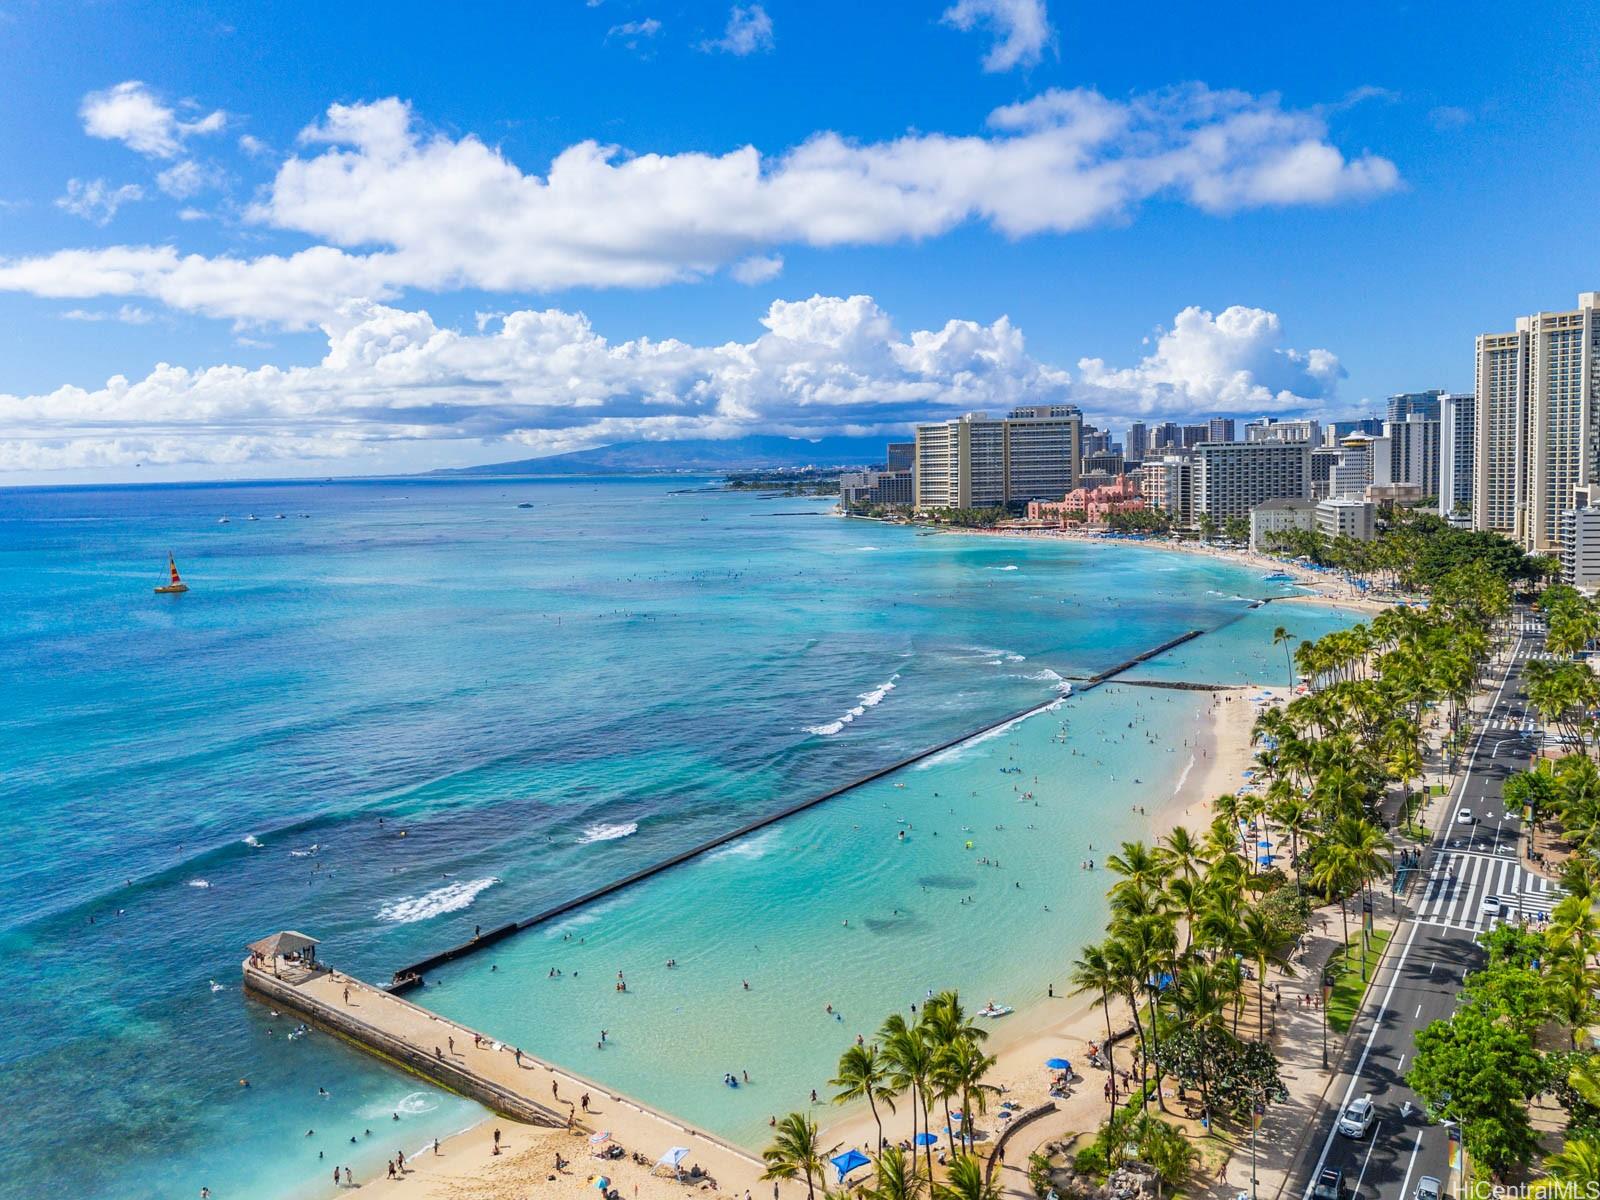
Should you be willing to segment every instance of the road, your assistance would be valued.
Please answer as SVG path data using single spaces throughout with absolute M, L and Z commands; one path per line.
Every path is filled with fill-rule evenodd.
M 1308 1196 L 1318 1173 L 1327 1166 L 1342 1170 L 1349 1193 L 1364 1200 L 1412 1200 L 1418 1179 L 1429 1174 L 1448 1184 L 1448 1133 L 1422 1119 L 1419 1100 L 1402 1078 L 1415 1048 L 1414 1032 L 1453 1011 L 1464 973 L 1482 966 L 1483 954 L 1474 937 L 1500 920 L 1548 912 L 1560 896 L 1557 886 L 1526 871 L 1517 860 L 1522 821 L 1505 811 L 1501 793 L 1506 778 L 1527 766 L 1538 742 L 1535 721 L 1530 716 L 1521 673 L 1529 659 L 1542 653 L 1542 634 L 1532 614 L 1519 609 L 1511 659 L 1470 751 L 1468 766 L 1456 786 L 1447 815 L 1423 859 L 1424 878 L 1412 881 L 1402 902 L 1405 915 L 1354 1026 L 1334 1089 L 1291 1179 L 1291 1193 Z M 1346 1103 L 1368 1093 L 1377 1105 L 1377 1120 L 1367 1138 L 1354 1139 L 1338 1134 L 1334 1126 Z M 1463 808 L 1473 816 L 1470 823 L 1456 819 Z M 1408 1100 L 1414 1111 L 1402 1118 L 1401 1107 Z

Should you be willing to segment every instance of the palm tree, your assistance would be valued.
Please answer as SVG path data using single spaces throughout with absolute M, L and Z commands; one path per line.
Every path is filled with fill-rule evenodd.
M 890 1071 L 890 1082 L 895 1091 L 911 1091 L 913 1107 L 913 1145 L 916 1139 L 916 1114 L 920 1107 L 924 1132 L 929 1132 L 932 1097 L 932 1078 L 934 1071 L 934 1051 L 923 1028 L 906 1024 L 903 1018 L 896 1014 L 886 1021 L 882 1034 L 882 1050 Z M 927 1156 L 928 1178 L 933 1179 L 931 1144 Z
M 983 1081 L 998 1059 L 988 1055 L 970 1038 L 962 1037 L 940 1049 L 938 1060 L 938 1074 L 946 1090 L 960 1099 L 962 1120 L 960 1140 L 970 1149 L 974 1128 L 973 1112 L 987 1113 L 988 1096 L 999 1094 L 999 1088 Z
M 1292 691 L 1295 683 L 1293 661 L 1289 644 L 1296 639 L 1284 626 L 1279 626 L 1274 629 L 1272 640 L 1274 646 L 1283 645 L 1285 654 L 1288 677 L 1288 687 Z
M 1164 873 L 1164 864 L 1160 856 L 1153 851 L 1142 841 L 1124 841 L 1120 852 L 1109 855 L 1105 862 L 1106 867 L 1114 873 L 1122 877 L 1111 889 L 1113 895 L 1127 891 L 1147 891 L 1158 887 Z
M 767 1167 L 760 1178 L 766 1180 L 793 1179 L 803 1174 L 807 1182 L 808 1198 L 815 1198 L 815 1177 L 824 1170 L 823 1153 L 819 1142 L 817 1125 L 805 1113 L 791 1112 L 777 1123 L 772 1143 L 761 1153 Z
M 1551 1176 L 1534 1185 L 1538 1195 L 1562 1196 L 1575 1194 L 1575 1188 L 1592 1186 L 1600 1177 L 1600 1143 L 1591 1138 L 1569 1138 L 1560 1152 L 1546 1157 L 1544 1164 Z
M 830 1085 L 838 1090 L 833 1099 L 837 1105 L 864 1098 L 868 1101 L 877 1129 L 879 1149 L 884 1145 L 883 1130 L 877 1103 L 882 1102 L 893 1112 L 895 1091 L 890 1085 L 889 1068 L 876 1042 L 863 1045 L 852 1045 L 840 1058 L 837 1077 L 830 1081 Z
M 948 1165 L 945 1182 L 934 1185 L 933 1192 L 934 1200 L 1000 1200 L 1000 1188 L 989 1180 L 979 1159 L 974 1155 L 962 1154 L 955 1157 Z
M 1202 1037 L 1213 1032 L 1226 1033 L 1223 1014 L 1226 1006 L 1225 989 L 1214 968 L 1207 964 L 1196 962 L 1183 967 L 1177 976 L 1175 1002 L 1179 1021 Z M 1209 1080 L 1206 1068 L 1207 1056 L 1203 1053 L 1199 1056 L 1202 1105 L 1209 1111 Z
M 1264 1002 L 1267 969 L 1269 962 L 1277 965 L 1287 973 L 1291 973 L 1288 958 L 1283 952 L 1283 947 L 1275 939 L 1273 925 L 1258 908 L 1250 907 L 1242 913 L 1239 922 L 1239 930 L 1242 936 L 1238 950 L 1253 959 L 1257 973 L 1256 986 L 1258 1001 L 1258 1040 L 1265 1041 Z
M 1205 861 L 1200 840 L 1184 826 L 1180 825 L 1173 828 L 1164 839 L 1163 852 L 1169 865 L 1178 869 L 1184 879 L 1192 879 Z
M 914 1153 L 910 1156 L 897 1147 L 892 1146 L 884 1149 L 877 1157 L 875 1163 L 875 1177 L 872 1187 L 865 1193 L 871 1200 L 918 1200 L 922 1190 L 922 1181 L 916 1172 Z
M 1111 996 L 1117 989 L 1117 975 L 1102 946 L 1092 944 L 1085 947 L 1070 969 L 1070 981 L 1074 994 L 1098 993 L 1097 1005 L 1103 1009 L 1106 1026 L 1105 1052 L 1108 1071 L 1112 1080 L 1116 1078 L 1112 1041 L 1113 1036 L 1109 1006 Z M 1108 1087 L 1107 1094 L 1112 1114 L 1116 1111 L 1115 1090 Z

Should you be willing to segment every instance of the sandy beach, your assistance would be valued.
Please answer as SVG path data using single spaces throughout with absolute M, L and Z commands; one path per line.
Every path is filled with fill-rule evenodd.
M 353 1181 L 385 1195 L 392 1189 L 435 1200 L 520 1200 L 531 1192 L 576 1197 L 595 1194 L 597 1176 L 604 1175 L 626 1200 L 663 1200 L 690 1190 L 710 1190 L 709 1183 L 684 1184 L 625 1158 L 603 1161 L 590 1157 L 589 1134 L 610 1131 L 617 1143 L 655 1159 L 666 1147 L 658 1144 L 675 1123 L 669 1115 L 648 1112 L 598 1086 L 591 1086 L 590 1113 L 578 1113 L 574 1132 L 490 1119 L 408 1159 L 403 1176 Z M 1068 1097 L 1056 1099 L 1056 1112 L 1048 1121 L 1051 1131 L 1091 1131 L 1105 1117 L 1104 1072 L 1087 1067 L 1087 1044 L 1104 1040 L 1107 1016 L 1088 997 L 1068 995 L 1067 970 L 1080 947 L 1062 945 L 1053 996 L 991 1023 L 987 1050 L 998 1058 L 990 1080 L 1004 1091 L 978 1120 L 980 1153 L 986 1153 L 1003 1124 L 996 1115 L 1000 1098 L 1029 1109 L 1048 1101 L 1051 1073 L 1044 1060 L 1058 1056 L 1070 1059 L 1080 1071 Z M 1148 812 L 1148 838 L 1157 838 L 1179 823 L 1199 831 L 1211 822 L 1214 797 L 1237 789 L 1252 758 L 1250 734 L 1261 696 L 1283 691 L 1254 686 L 1214 691 L 1208 726 L 1194 743 L 1195 758 L 1168 802 Z M 717 1192 L 793 1200 L 805 1194 L 804 1181 L 775 1185 L 761 1181 L 757 1155 L 746 1156 L 680 1128 L 673 1142 L 690 1148 L 689 1162 L 705 1166 L 715 1178 Z M 830 1156 L 853 1146 L 871 1152 L 877 1139 L 873 1118 L 864 1104 L 838 1109 L 823 1097 L 810 1111 L 822 1128 L 822 1142 Z M 885 1113 L 885 1135 L 893 1142 L 909 1135 L 909 1118 L 903 1107 L 898 1114 Z M 563 1100 L 575 1100 L 584 1085 L 561 1075 Z M 1115 1003 L 1110 1017 L 1113 1029 L 1129 1023 L 1123 1005 Z M 970 1012 L 991 997 L 965 997 Z M 317 1195 L 337 1195 L 346 1190 L 324 1184 Z M 554 1166 L 558 1153 L 569 1164 L 559 1172 Z M 500 1154 L 494 1154 L 496 1129 L 500 1132 Z M 859 1170 L 852 1179 L 871 1176 Z

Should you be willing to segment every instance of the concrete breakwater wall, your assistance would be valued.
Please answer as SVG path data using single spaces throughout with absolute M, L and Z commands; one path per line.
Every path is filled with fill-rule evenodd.
M 518 922 L 509 923 L 481 933 L 475 937 L 396 970 L 388 989 L 397 995 L 423 985 L 427 971 L 486 948 L 518 932 L 556 919 L 743 837 L 983 735 L 1043 711 L 1062 701 L 1058 696 L 1007 715 L 915 753 L 820 794 L 799 801 Z M 1205 631 L 1192 629 L 1109 669 L 1077 681 L 1079 691 L 1096 687 L 1147 661 L 1201 635 Z
M 246 962 L 243 969 L 245 992 L 281 1011 L 290 1013 L 440 1087 L 466 1097 L 507 1118 L 526 1123 L 560 1128 L 566 1126 L 568 1117 L 496 1083 L 451 1058 L 441 1057 L 405 1038 L 308 993 L 305 989 Z M 405 1001 L 393 996 L 393 1004 L 416 1008 Z

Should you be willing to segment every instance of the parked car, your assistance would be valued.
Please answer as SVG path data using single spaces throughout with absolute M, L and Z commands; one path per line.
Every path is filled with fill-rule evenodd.
M 1437 1177 L 1424 1175 L 1419 1181 L 1414 1194 L 1414 1200 L 1441 1200 L 1442 1187 L 1441 1182 Z

